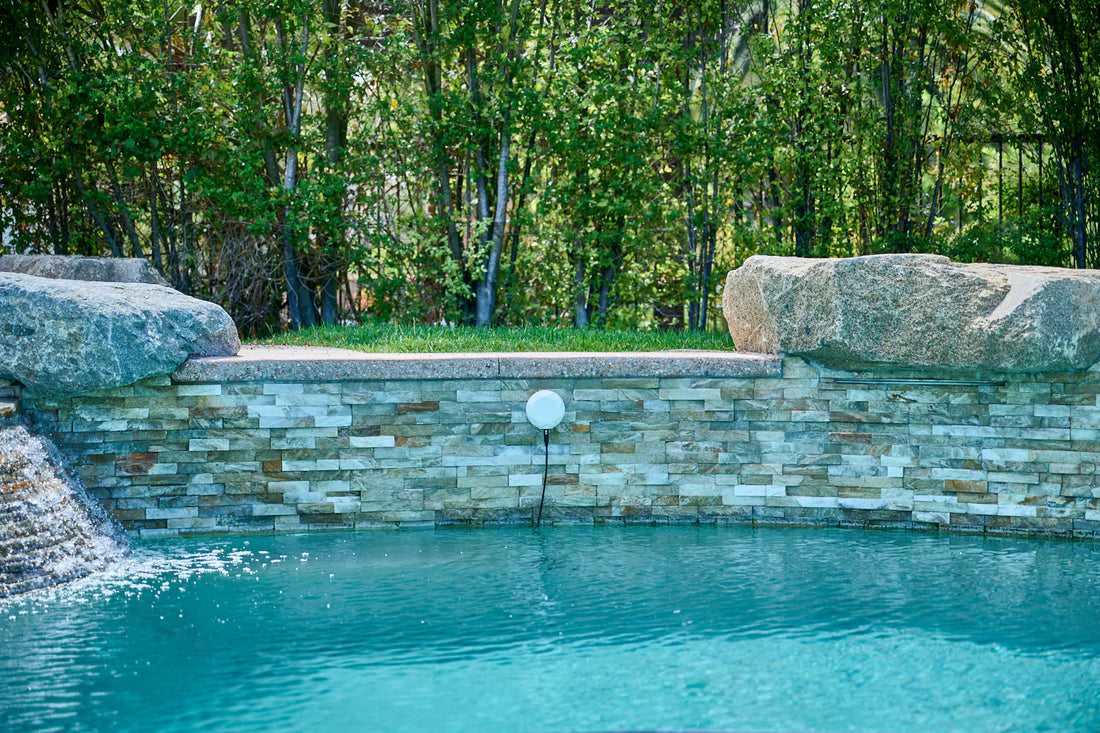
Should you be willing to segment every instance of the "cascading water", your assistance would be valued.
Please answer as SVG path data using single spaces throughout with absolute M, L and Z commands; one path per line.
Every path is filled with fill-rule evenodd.
M 82 577 L 102 568 L 125 555 L 128 548 L 123 531 L 90 496 L 77 477 L 65 469 L 58 450 L 50 441 L 30 434 L 24 427 L 0 428 L 0 598 Z

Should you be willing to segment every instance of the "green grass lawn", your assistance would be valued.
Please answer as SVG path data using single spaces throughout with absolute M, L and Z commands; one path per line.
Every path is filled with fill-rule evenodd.
M 373 324 L 363 326 L 319 328 L 281 334 L 252 342 L 265 344 L 336 347 L 378 353 L 512 352 L 529 351 L 649 351 L 677 349 L 735 350 L 729 333 L 717 332 L 649 331 L 604 331 L 600 330 L 538 327 L 479 329 L 468 327 L 396 326 L 385 324 Z

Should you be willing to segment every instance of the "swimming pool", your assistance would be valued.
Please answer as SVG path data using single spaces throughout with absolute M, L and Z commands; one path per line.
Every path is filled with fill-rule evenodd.
M 209 538 L 148 542 L 104 575 L 6 602 L 0 615 L 0 728 L 87 730 L 271 730 L 564 731 L 647 729 L 772 730 L 1100 730 L 1100 544 L 874 532 L 726 527 L 642 526 L 344 533 Z

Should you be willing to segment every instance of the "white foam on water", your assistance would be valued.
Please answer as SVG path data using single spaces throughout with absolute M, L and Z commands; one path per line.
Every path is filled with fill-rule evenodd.
M 0 429 L 0 598 L 81 578 L 106 567 L 127 554 L 128 544 L 123 531 L 90 495 L 74 472 L 66 467 L 59 451 L 49 440 L 31 434 L 22 426 Z

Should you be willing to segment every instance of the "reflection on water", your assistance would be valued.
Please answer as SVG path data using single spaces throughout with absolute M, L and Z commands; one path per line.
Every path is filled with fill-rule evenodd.
M 336 726 L 366 730 L 594 730 L 675 728 L 781 730 L 1097 730 L 1100 722 L 1100 544 L 844 531 L 677 527 L 464 530 L 249 537 L 147 543 L 105 574 L 9 600 L 0 609 L 0 689 L 16 691 L 0 700 L 0 723 L 73 729 L 311 729 Z

